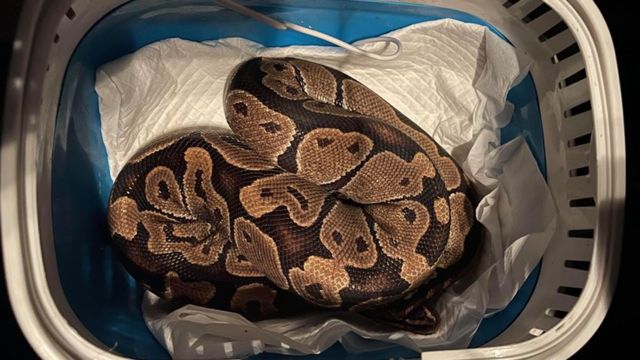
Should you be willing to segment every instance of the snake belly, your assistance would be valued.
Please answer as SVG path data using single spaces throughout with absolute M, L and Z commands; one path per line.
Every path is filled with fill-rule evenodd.
M 316 63 L 292 58 L 253 58 L 240 65 L 228 80 L 224 98 L 225 115 L 231 130 L 198 129 L 169 136 L 141 150 L 125 166 L 114 183 L 109 202 L 108 217 L 111 238 L 129 272 L 148 289 L 161 297 L 236 312 L 254 320 L 304 311 L 312 307 L 336 308 L 362 312 L 396 326 L 422 333 L 432 333 L 439 320 L 431 308 L 433 297 L 452 282 L 449 273 L 476 242 L 469 235 L 474 223 L 475 198 L 470 183 L 451 156 L 426 133 L 370 89 L 340 71 Z

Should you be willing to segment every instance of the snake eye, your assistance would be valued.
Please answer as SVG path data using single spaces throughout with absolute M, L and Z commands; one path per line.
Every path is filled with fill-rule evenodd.
M 274 69 L 279 72 L 281 72 L 285 70 L 286 69 L 285 65 L 284 65 L 280 63 L 277 63 L 273 65 Z
M 295 88 L 291 86 L 287 86 L 286 89 L 287 93 L 291 94 L 292 95 L 298 95 L 298 90 Z

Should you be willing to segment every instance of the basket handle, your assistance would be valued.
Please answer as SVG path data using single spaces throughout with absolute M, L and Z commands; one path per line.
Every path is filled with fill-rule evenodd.
M 400 53 L 402 49 L 401 42 L 395 38 L 384 36 L 366 39 L 356 42 L 359 46 L 355 46 L 327 34 L 292 23 L 285 21 L 280 21 L 242 5 L 233 0 L 216 0 L 220 5 L 229 9 L 250 17 L 277 29 L 284 31 L 288 29 L 315 37 L 321 39 L 355 53 L 379 60 L 391 60 L 397 57 Z M 386 43 L 380 52 L 364 50 L 361 46 L 373 43 Z M 395 45 L 395 51 L 389 55 L 384 53 L 391 44 Z

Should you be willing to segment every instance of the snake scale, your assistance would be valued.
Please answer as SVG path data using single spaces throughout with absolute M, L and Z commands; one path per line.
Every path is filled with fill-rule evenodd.
M 237 312 L 253 320 L 302 311 L 315 307 L 347 309 L 360 312 L 398 327 L 420 333 L 432 333 L 439 321 L 432 307 L 436 295 L 446 288 L 460 271 L 463 255 L 471 253 L 478 241 L 470 234 L 474 224 L 475 195 L 469 181 L 449 154 L 414 123 L 365 86 L 340 71 L 315 63 L 291 58 L 253 58 L 238 66 L 227 81 L 224 97 L 225 116 L 232 132 L 200 128 L 169 136 L 149 146 L 130 159 L 116 179 L 109 199 L 108 220 L 112 240 L 130 273 L 148 289 L 162 297 Z

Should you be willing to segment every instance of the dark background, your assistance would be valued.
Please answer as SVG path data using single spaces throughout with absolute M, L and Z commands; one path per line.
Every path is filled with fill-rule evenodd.
M 596 0 L 609 26 L 615 45 L 622 87 L 625 118 L 625 127 L 627 150 L 627 198 L 625 222 L 625 240 L 617 289 L 610 309 L 601 327 L 585 347 L 575 355 L 574 359 L 588 359 L 596 357 L 637 353 L 634 344 L 637 338 L 637 331 L 633 330 L 639 321 L 638 310 L 633 307 L 634 303 L 631 286 L 635 282 L 631 268 L 636 247 L 635 243 L 640 235 L 640 203 L 638 202 L 640 189 L 640 164 L 638 160 L 639 141 L 632 138 L 638 133 L 639 117 L 636 97 L 640 96 L 640 60 L 631 53 L 636 51 L 639 43 L 631 1 Z M 13 316 L 7 296 L 1 256 L 0 258 L 0 353 L 11 358 L 32 359 L 37 357 L 22 335 Z M 21 9 L 22 0 L 2 0 L 0 6 L 0 119 L 3 113 L 4 95 L 11 47 L 16 26 Z

